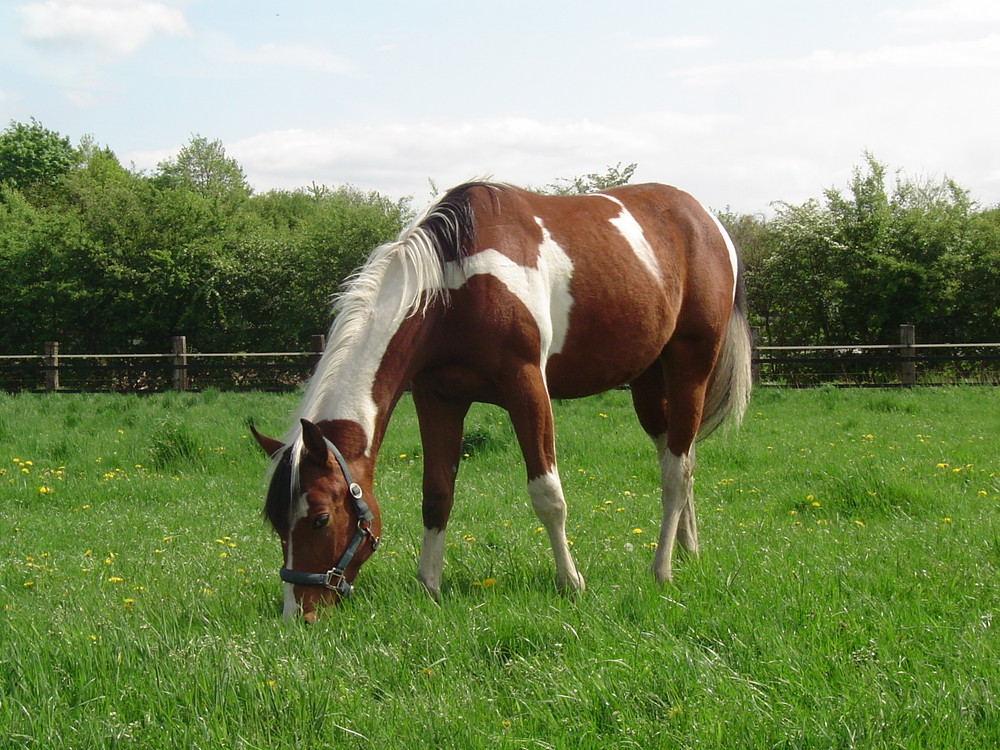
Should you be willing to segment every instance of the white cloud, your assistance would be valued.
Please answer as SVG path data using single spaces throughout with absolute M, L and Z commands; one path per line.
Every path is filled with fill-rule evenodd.
M 95 49 L 101 52 L 119 56 L 133 54 L 154 34 L 182 35 L 191 32 L 181 10 L 164 3 L 151 0 L 47 0 L 43 2 L 34 2 L 19 6 L 22 19 L 24 36 L 29 42 L 51 44 L 65 44 Z
M 638 39 L 628 45 L 634 49 L 645 50 L 661 49 L 668 50 L 687 50 L 704 49 L 714 46 L 717 40 L 713 37 L 700 35 L 691 35 L 687 36 L 674 36 Z
M 953 28 L 959 26 L 978 26 L 991 23 L 1000 23 L 1000 4 L 993 0 L 944 0 L 933 5 L 915 8 L 892 8 L 883 12 L 883 16 L 898 26 L 901 30 L 909 32 L 928 31 L 938 34 L 944 28 Z
M 757 78 L 773 74 L 836 74 L 852 72 L 876 72 L 883 74 L 891 69 L 940 71 L 966 69 L 972 71 L 987 71 L 1000 68 L 1000 34 L 992 34 L 982 38 L 971 40 L 944 40 L 908 45 L 887 45 L 872 50 L 852 51 L 819 50 L 808 55 L 795 58 L 770 58 L 680 69 L 667 72 L 666 77 L 680 80 L 691 86 L 731 84 L 735 76 L 751 76 Z
M 227 56 L 232 60 L 243 63 L 283 67 L 328 74 L 342 74 L 350 72 L 354 66 L 344 58 L 326 50 L 303 44 L 280 44 L 268 43 L 249 51 L 230 49 Z

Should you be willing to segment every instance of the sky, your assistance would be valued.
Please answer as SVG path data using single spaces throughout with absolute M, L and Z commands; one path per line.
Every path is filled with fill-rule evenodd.
M 438 189 L 478 176 L 534 187 L 636 162 L 634 180 L 676 184 L 713 209 L 768 214 L 775 202 L 799 203 L 847 185 L 867 152 L 911 180 L 953 179 L 984 207 L 1000 204 L 1000 1 L 996 0 L 698 0 L 228 0 L 0 0 L 0 127 L 33 118 L 77 143 L 86 134 L 112 149 L 124 165 L 151 171 L 196 135 L 222 142 L 256 191 L 346 184 L 423 204 Z

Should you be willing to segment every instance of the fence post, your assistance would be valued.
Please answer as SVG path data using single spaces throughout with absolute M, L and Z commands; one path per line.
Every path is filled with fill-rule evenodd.
M 900 353 L 899 374 L 900 384 L 904 386 L 912 386 L 916 384 L 915 357 L 916 353 L 915 344 L 915 325 L 905 324 L 900 326 Z
M 758 349 L 760 337 L 760 327 L 751 325 L 750 330 L 751 356 L 751 367 L 752 383 L 757 385 L 760 381 L 760 362 Z
M 57 391 L 59 388 L 59 342 L 53 341 L 49 341 L 44 344 L 45 351 L 43 363 L 46 369 L 45 374 L 45 387 L 46 391 Z
M 311 367 L 315 370 L 321 358 L 323 352 L 326 346 L 326 336 L 323 334 L 313 334 L 310 339 L 310 345 L 309 350 L 315 354 L 311 359 Z
M 173 355 L 172 364 L 172 386 L 174 390 L 187 390 L 189 382 L 187 365 L 188 365 L 186 338 L 185 336 L 174 336 L 172 339 L 172 351 Z

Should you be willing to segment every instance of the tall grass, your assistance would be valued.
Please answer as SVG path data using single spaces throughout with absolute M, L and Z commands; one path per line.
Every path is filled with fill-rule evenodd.
M 674 585 L 654 586 L 649 570 L 659 517 L 656 465 L 622 392 L 556 405 L 562 479 L 570 505 L 569 537 L 588 591 L 568 600 L 556 594 L 551 556 L 524 492 L 524 473 L 504 414 L 479 406 L 470 415 L 439 605 L 424 596 L 414 576 L 420 533 L 420 444 L 411 403 L 401 403 L 380 458 L 377 492 L 385 521 L 383 546 L 362 571 L 353 599 L 311 626 L 280 620 L 279 545 L 259 519 L 265 461 L 246 432 L 249 419 L 271 435 L 284 431 L 294 396 L 219 394 L 0 396 L 0 747 L 272 748 L 279 747 L 839 747 L 974 748 L 1000 746 L 998 458 L 1000 404 L 994 389 L 960 388 L 904 391 L 760 390 L 741 430 L 700 443 L 696 490 L 703 556 L 677 565 Z

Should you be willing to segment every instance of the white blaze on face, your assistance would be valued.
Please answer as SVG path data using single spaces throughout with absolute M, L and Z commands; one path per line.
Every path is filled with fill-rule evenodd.
M 611 224 L 615 226 L 632 249 L 638 259 L 654 278 L 662 282 L 662 274 L 656 256 L 641 227 L 634 217 L 625 207 L 621 201 L 611 196 L 602 194 L 595 194 L 595 197 L 603 197 L 619 206 L 620 212 L 618 216 L 610 220 Z
M 488 249 L 456 262 L 450 262 L 445 269 L 445 279 L 450 289 L 460 289 L 472 275 L 487 274 L 495 277 L 526 306 L 538 327 L 541 343 L 543 363 L 551 356 L 562 351 L 569 326 L 569 316 L 573 301 L 570 290 L 570 282 L 573 271 L 573 263 L 561 246 L 553 239 L 541 219 L 535 218 L 544 236 L 539 246 L 537 265 L 533 268 L 521 266 L 497 251 Z

